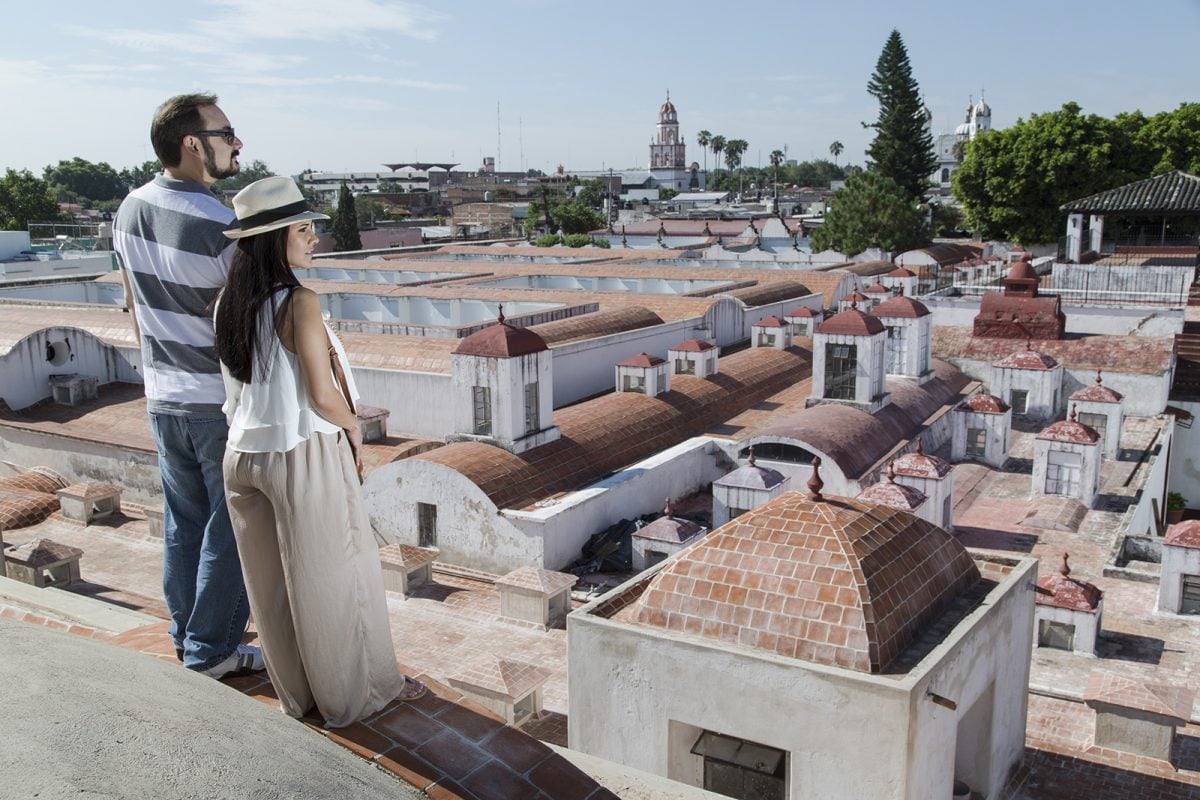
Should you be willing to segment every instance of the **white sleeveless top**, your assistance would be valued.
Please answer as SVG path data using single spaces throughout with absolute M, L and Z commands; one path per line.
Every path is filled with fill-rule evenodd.
M 252 453 L 289 451 L 306 440 L 314 433 L 338 433 L 342 429 L 312 409 L 298 356 L 283 346 L 275 330 L 271 303 L 266 302 L 259 311 L 259 342 L 269 342 L 265 364 L 265 374 L 260 375 L 261 366 L 255 361 L 253 380 L 248 385 L 232 377 L 224 363 L 220 367 L 226 390 L 226 399 L 223 410 L 229 423 L 228 447 L 234 451 Z M 359 396 L 344 349 L 327 324 L 323 323 L 340 361 L 352 397 L 357 405 Z M 287 289 L 281 289 L 274 294 L 276 306 L 286 297 Z M 331 380 L 337 385 L 330 368 Z

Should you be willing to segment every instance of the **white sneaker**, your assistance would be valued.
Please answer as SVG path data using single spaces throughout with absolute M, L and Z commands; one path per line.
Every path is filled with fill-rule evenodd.
M 200 670 L 201 674 L 217 679 L 245 675 L 264 670 L 265 664 L 260 647 L 246 644 L 238 644 L 233 653 L 221 662 L 205 670 Z

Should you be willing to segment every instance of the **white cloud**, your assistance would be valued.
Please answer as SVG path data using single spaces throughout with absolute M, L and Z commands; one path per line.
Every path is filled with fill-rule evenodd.
M 213 5 L 223 10 L 210 18 L 193 20 L 193 27 L 198 33 L 215 38 L 231 38 L 244 41 L 259 39 L 322 40 L 342 38 L 370 38 L 380 33 L 395 34 L 430 41 L 438 36 L 433 24 L 444 21 L 445 16 L 414 4 L 392 0 L 337 0 L 336 4 L 325 0 L 213 0 Z

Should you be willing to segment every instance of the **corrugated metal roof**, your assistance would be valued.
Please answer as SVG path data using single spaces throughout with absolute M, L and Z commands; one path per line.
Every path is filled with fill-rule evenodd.
M 1200 214 L 1200 178 L 1177 170 L 1159 176 L 1135 182 L 1068 203 L 1060 207 L 1063 212 L 1102 213 L 1189 214 Z

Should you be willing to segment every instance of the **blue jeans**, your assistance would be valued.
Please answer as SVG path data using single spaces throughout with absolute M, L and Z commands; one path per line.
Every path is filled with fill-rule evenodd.
M 223 417 L 177 415 L 150 412 L 150 425 L 158 452 L 164 499 L 164 547 L 163 582 L 165 599 L 171 618 L 170 632 L 177 647 L 183 649 L 185 667 L 201 671 L 220 663 L 234 651 L 246 631 L 249 609 L 238 553 L 225 498 L 222 470 L 228 427 Z

